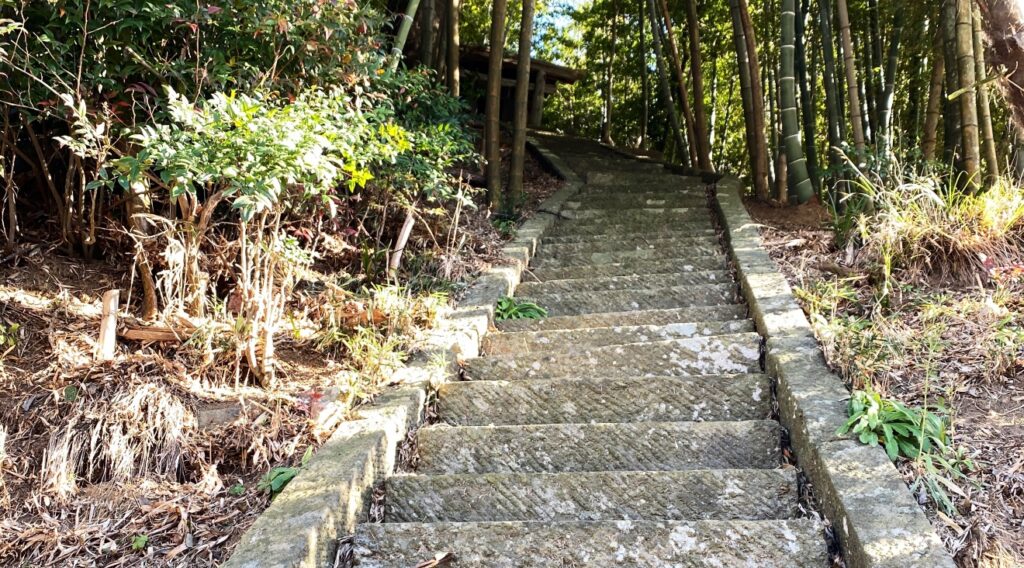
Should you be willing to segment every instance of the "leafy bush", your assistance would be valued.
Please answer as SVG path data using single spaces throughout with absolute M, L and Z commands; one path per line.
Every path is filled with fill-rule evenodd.
M 517 299 L 505 296 L 498 300 L 495 312 L 495 318 L 497 321 L 521 319 L 541 319 L 547 317 L 547 311 L 533 302 L 516 300 Z

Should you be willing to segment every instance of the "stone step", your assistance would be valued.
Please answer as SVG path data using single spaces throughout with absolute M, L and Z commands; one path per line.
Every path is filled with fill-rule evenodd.
M 623 312 L 615 312 L 574 316 L 556 316 L 538 320 L 509 320 L 496 322 L 496 327 L 503 332 L 531 332 L 612 327 L 622 325 L 626 326 L 637 325 L 664 325 L 697 321 L 722 321 L 743 319 L 747 317 L 747 307 L 743 305 L 721 305 L 719 306 L 702 306 L 660 310 L 646 310 Z
M 439 418 L 447 424 L 467 426 L 578 423 L 591 423 L 748 420 L 764 419 L 770 415 L 771 383 L 765 374 L 745 374 L 680 377 L 574 378 L 511 381 L 458 381 L 440 385 L 438 393 Z
M 781 425 L 771 420 L 752 421 L 698 422 L 659 422 L 600 424 L 564 424 L 497 426 L 432 426 L 420 429 L 417 435 L 419 458 L 417 473 L 425 475 L 452 474 L 609 471 L 666 471 L 700 469 L 776 469 L 781 463 Z
M 704 209 L 708 207 L 706 195 L 702 192 L 692 192 L 662 193 L 654 192 L 630 195 L 595 193 L 588 193 L 578 194 L 566 202 L 563 210 L 606 210 L 610 209 L 623 210 L 660 207 L 679 208 L 699 208 Z
M 720 241 L 716 235 L 702 235 L 676 238 L 633 238 L 609 240 L 605 239 L 579 242 L 552 242 L 542 241 L 539 251 L 546 255 L 552 255 L 607 252 L 613 252 L 650 249 L 655 250 L 662 249 L 685 250 L 691 246 L 706 247 L 720 247 Z
M 666 174 L 659 173 L 647 173 L 631 171 L 624 171 L 620 172 L 597 172 L 586 177 L 587 185 L 619 185 L 642 186 L 657 183 L 665 183 Z M 669 178 L 681 187 L 702 187 L 706 185 L 700 178 L 670 174 Z
M 750 332 L 756 331 L 753 321 L 745 320 L 675 323 L 659 325 L 622 326 L 548 331 L 488 334 L 484 339 L 482 351 L 488 355 L 510 355 L 532 353 L 570 352 L 581 347 L 596 347 L 679 339 Z
M 598 223 L 605 224 L 612 220 L 621 224 L 630 224 L 667 223 L 703 219 L 710 219 L 710 211 L 706 206 L 697 208 L 675 207 L 671 208 L 659 207 L 627 209 L 587 209 L 563 210 L 560 214 L 563 219 L 569 222 L 582 223 Z
M 650 235 L 654 234 L 703 233 L 716 230 L 709 212 L 708 214 L 686 220 L 672 220 L 654 219 L 634 221 L 629 223 L 623 223 L 616 219 L 612 221 L 606 220 L 584 220 L 578 221 L 562 220 L 554 224 L 544 236 L 587 235 L 601 235 L 607 238 L 617 238 L 633 236 L 639 234 Z
M 706 284 L 630 290 L 590 291 L 575 293 L 549 293 L 517 294 L 517 299 L 533 302 L 546 309 L 549 316 L 575 315 L 606 312 L 617 312 L 635 310 L 668 309 L 686 306 L 713 305 L 736 303 L 738 298 L 738 288 L 736 284 Z
M 517 474 L 452 475 L 437 476 L 405 475 L 389 478 L 386 483 L 385 522 L 590 521 L 619 520 L 752 520 L 796 518 L 799 514 L 796 469 L 776 470 L 696 470 L 676 472 L 596 472 Z
M 540 353 L 472 358 L 465 361 L 463 367 L 464 374 L 470 380 L 507 380 L 560 378 L 670 376 L 749 373 L 760 373 L 760 351 L 761 337 L 755 333 L 738 334 L 691 338 L 647 343 L 600 347 L 577 346 L 573 349 L 556 353 Z
M 658 274 L 671 274 L 725 270 L 729 268 L 727 259 L 723 256 L 705 256 L 701 257 L 652 259 L 631 259 L 595 266 L 542 267 L 528 269 L 523 275 L 523 281 L 540 281 L 563 280 Z
M 650 232 L 638 231 L 633 233 L 615 236 L 615 241 L 634 244 L 644 244 L 651 241 L 667 239 L 717 238 L 717 229 L 709 228 L 698 230 L 688 230 L 684 229 L 668 230 L 661 228 L 655 228 Z M 545 235 L 541 242 L 546 245 L 557 245 L 564 244 L 604 242 L 608 242 L 609 236 L 600 234 L 590 235 L 579 235 L 568 234 L 564 235 Z
M 588 278 L 582 278 L 536 282 L 525 281 L 517 286 L 516 293 L 525 296 L 537 294 L 562 294 L 591 291 L 625 291 L 637 289 L 647 289 L 679 286 L 730 283 L 734 281 L 731 273 L 722 270 L 693 272 Z
M 689 258 L 711 256 L 725 258 L 725 253 L 720 245 L 716 244 L 711 246 L 693 245 L 684 247 L 662 248 L 643 248 L 630 250 L 609 252 L 598 252 L 554 253 L 541 249 L 538 254 L 531 262 L 531 266 L 536 268 L 610 264 L 631 260 L 655 260 L 665 258 L 673 259 L 682 257 Z
M 410 568 L 449 552 L 454 558 L 445 568 L 562 568 L 566 567 L 695 568 L 701 567 L 824 568 L 829 564 L 821 523 L 810 519 L 761 521 L 602 521 L 461 523 L 388 523 L 359 525 L 354 538 L 355 563 L 360 568 Z

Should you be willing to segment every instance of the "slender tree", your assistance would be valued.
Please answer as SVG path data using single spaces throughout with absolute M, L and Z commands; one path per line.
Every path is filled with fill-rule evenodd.
M 610 41 L 606 64 L 604 94 L 604 107 L 601 134 L 601 141 L 606 144 L 614 145 L 612 134 L 614 103 L 615 61 L 618 33 L 619 0 L 612 0 L 613 13 L 610 22 Z
M 961 119 L 961 134 L 963 162 L 963 169 L 971 186 L 977 186 L 980 167 L 980 141 L 975 76 L 975 61 L 973 49 L 973 13 L 971 5 L 972 0 L 956 0 L 956 46 L 957 66 L 960 84 L 959 95 Z
M 461 0 L 446 0 L 447 10 L 446 25 L 448 41 L 446 69 L 446 78 L 449 91 L 452 96 L 460 96 L 461 87 L 460 66 L 460 51 L 461 47 L 460 36 L 460 16 Z
M 708 123 L 706 107 L 704 99 L 704 83 L 702 69 L 702 60 L 700 42 L 699 21 L 696 0 L 686 0 L 686 16 L 689 35 L 690 65 L 694 102 L 695 144 L 698 154 L 698 164 L 701 169 L 707 171 L 714 171 L 711 155 L 711 142 L 708 130 Z
M 1024 3 L 1019 0 L 977 0 L 982 14 L 983 27 L 991 45 L 991 63 L 1003 69 L 1001 84 L 1015 123 L 1019 132 L 1024 134 L 1024 91 L 1021 87 L 1024 83 L 1024 43 L 1020 39 L 1024 33 Z
M 884 156 L 890 154 L 892 141 L 892 115 L 895 96 L 896 74 L 900 49 L 900 43 L 903 20 L 903 3 L 897 3 L 894 10 L 885 68 L 882 74 L 884 81 L 883 87 L 880 93 L 878 104 L 878 118 L 876 139 L 879 145 L 879 153 Z
M 948 164 L 961 164 L 961 129 L 960 102 L 951 96 L 959 90 L 961 85 L 956 54 L 956 34 L 957 0 L 944 0 L 942 7 L 943 50 L 945 77 L 944 75 L 945 96 L 943 100 L 943 114 L 944 140 L 943 161 Z
M 420 27 L 420 64 L 427 66 L 431 66 L 435 47 L 435 32 L 434 28 L 435 16 L 435 0 L 421 0 L 422 9 L 420 11 L 421 18 Z
M 818 16 L 822 48 L 822 71 L 825 96 L 825 103 L 827 118 L 828 154 L 830 162 L 835 163 L 839 155 L 834 151 L 841 146 L 842 136 L 840 128 L 839 93 L 836 81 L 836 70 L 834 52 L 834 40 L 832 32 L 832 23 L 831 0 L 818 0 L 819 10 Z
M 765 151 L 763 101 L 761 106 L 755 105 L 755 79 L 752 75 L 747 44 L 741 11 L 741 0 L 729 0 L 733 33 L 734 49 L 737 56 L 737 64 L 741 90 L 741 98 L 744 108 L 744 123 L 746 135 L 746 144 L 750 161 L 752 183 L 755 194 L 761 201 L 768 201 L 770 197 L 767 162 L 767 155 Z M 758 97 L 760 94 L 760 77 L 756 78 Z
M 501 140 L 500 123 L 500 103 L 504 49 L 507 0 L 493 0 L 490 37 L 486 107 L 486 171 L 488 200 L 491 207 L 495 208 L 500 205 L 501 191 L 501 181 L 500 144 Z
M 782 0 L 782 10 L 780 59 L 781 63 L 780 82 L 781 119 L 783 131 L 783 140 L 791 183 L 791 199 L 799 203 L 804 203 L 810 200 L 815 192 L 809 176 L 801 138 L 801 123 L 797 106 L 795 62 L 796 56 L 796 0 Z
M 923 157 L 930 160 L 936 157 L 935 152 L 937 144 L 937 130 L 941 112 L 943 93 L 945 61 L 941 47 L 942 31 L 940 27 L 936 34 L 936 40 L 934 45 L 928 99 L 922 133 L 921 147 Z
M 648 60 L 649 52 L 646 37 L 647 20 L 646 14 L 646 0 L 639 0 L 639 12 L 638 16 L 639 32 L 639 65 L 641 76 L 641 86 L 642 108 L 638 146 L 641 150 L 647 147 L 648 126 L 650 121 L 650 88 L 648 66 Z
M 757 43 L 753 24 L 746 0 L 737 0 L 743 32 L 743 38 L 746 43 L 747 55 L 751 80 L 752 119 L 754 124 L 755 136 L 754 140 L 756 153 L 755 158 L 764 178 L 765 187 L 768 188 L 768 154 L 764 135 L 765 129 L 764 94 L 761 86 L 760 67 L 757 48 Z
M 660 87 L 666 111 L 669 118 L 669 125 L 678 148 L 684 149 L 684 153 L 689 154 L 685 150 L 687 146 L 680 124 L 669 82 L 661 39 L 660 26 L 658 19 L 657 8 L 655 4 L 656 0 L 648 0 L 648 15 L 652 31 L 651 35 Z
M 820 191 L 820 179 L 818 173 L 818 163 L 815 139 L 815 118 L 812 106 L 812 93 L 814 89 L 813 82 L 809 84 L 806 53 L 805 23 L 810 5 L 810 0 L 802 0 L 800 11 L 795 18 L 795 69 L 797 84 L 799 88 L 799 96 L 800 116 L 802 120 L 804 153 L 811 182 L 815 193 Z
M 848 96 L 848 106 L 850 113 L 850 125 L 852 130 L 855 148 L 858 154 L 862 154 L 867 150 L 862 122 L 860 97 L 858 91 L 859 85 L 854 51 L 851 34 L 847 3 L 846 0 L 836 0 L 836 6 L 837 16 L 840 28 L 841 39 Z
M 419 6 L 421 0 L 409 0 L 402 18 L 392 46 L 390 68 L 394 70 L 398 69 L 402 59 L 402 54 Z
M 982 152 L 986 165 L 986 178 L 989 183 L 1000 174 L 1000 168 L 993 129 L 987 77 L 986 64 L 982 42 L 981 23 L 980 16 L 975 9 L 972 20 L 972 32 L 976 78 L 978 86 L 977 90 L 978 108 L 982 142 Z
M 535 0 L 522 0 L 522 11 L 519 42 L 517 75 L 514 98 L 513 142 L 508 186 L 504 202 L 504 209 L 510 214 L 521 201 L 523 190 L 529 88 L 531 68 L 531 54 L 533 27 L 535 8 Z
M 660 5 L 664 28 L 664 37 L 667 50 L 667 55 L 672 73 L 679 91 L 679 102 L 684 116 L 687 136 L 690 143 L 687 148 L 691 166 L 695 168 L 699 167 L 698 154 L 699 145 L 697 138 L 695 120 L 689 101 L 688 89 L 682 65 L 680 53 L 676 40 L 667 0 L 661 0 Z M 660 23 L 657 30 L 662 31 Z

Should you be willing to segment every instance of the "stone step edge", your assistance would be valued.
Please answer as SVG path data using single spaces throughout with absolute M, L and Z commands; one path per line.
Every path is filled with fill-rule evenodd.
M 954 568 L 953 559 L 883 448 L 866 446 L 847 436 L 836 436 L 836 429 L 847 420 L 846 404 L 849 394 L 844 382 L 827 366 L 810 325 L 781 271 L 762 246 L 759 229 L 743 205 L 744 183 L 729 174 L 716 182 L 714 206 L 728 243 L 727 247 L 758 329 L 767 339 L 766 367 L 776 380 L 781 423 L 787 428 L 797 461 L 812 483 L 823 514 L 832 522 L 847 566 L 876 567 L 900 566 L 907 568 Z

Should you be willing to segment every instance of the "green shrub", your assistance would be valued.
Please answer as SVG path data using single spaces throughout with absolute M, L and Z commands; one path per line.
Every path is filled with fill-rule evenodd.
M 527 301 L 520 301 L 510 297 L 504 296 L 498 300 L 495 312 L 495 318 L 497 321 L 521 319 L 541 319 L 547 317 L 547 311 L 535 303 Z

